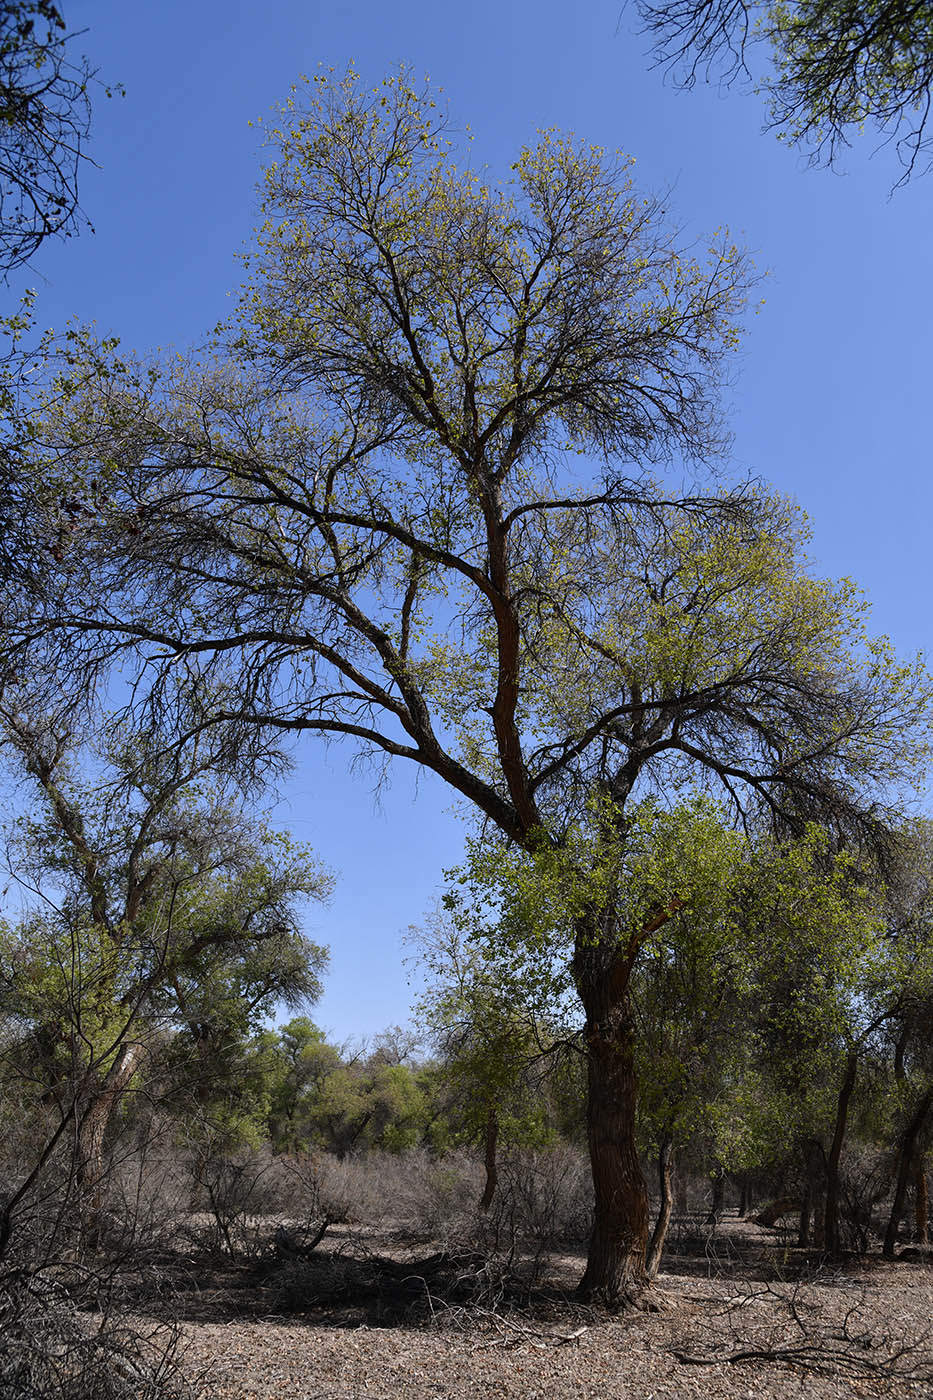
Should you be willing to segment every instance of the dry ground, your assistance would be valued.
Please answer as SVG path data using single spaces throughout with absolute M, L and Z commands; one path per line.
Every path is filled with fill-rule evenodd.
M 660 1280 L 661 1312 L 609 1315 L 574 1305 L 569 1288 L 581 1262 L 570 1255 L 555 1261 L 547 1282 L 527 1305 L 494 1312 L 429 1296 L 436 1284 L 411 1251 L 381 1245 L 378 1258 L 359 1242 L 341 1238 L 316 1252 L 314 1267 L 292 1272 L 285 1288 L 274 1275 L 215 1278 L 208 1289 L 193 1281 L 181 1314 L 185 1372 L 196 1381 L 200 1400 L 352 1400 L 358 1397 L 451 1400 L 504 1397 L 540 1400 L 685 1400 L 689 1397 L 801 1397 L 828 1400 L 865 1396 L 933 1397 L 933 1264 L 871 1260 L 829 1273 L 803 1258 L 771 1233 L 731 1221 L 702 1251 L 689 1239 L 669 1258 Z M 377 1264 L 394 1272 L 376 1288 Z

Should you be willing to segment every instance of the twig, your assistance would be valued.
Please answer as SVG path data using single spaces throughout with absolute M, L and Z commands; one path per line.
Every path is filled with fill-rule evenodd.
M 847 1349 L 831 1348 L 815 1343 L 806 1345 L 769 1348 L 750 1348 L 723 1355 L 697 1356 L 677 1351 L 672 1352 L 678 1362 L 687 1365 L 707 1365 L 732 1364 L 747 1361 L 770 1361 L 803 1367 L 814 1373 L 838 1376 L 896 1376 L 900 1379 L 927 1380 L 933 1377 L 933 1366 L 922 1365 L 914 1370 L 895 1369 L 897 1362 L 913 1348 L 904 1347 L 888 1356 L 875 1360 Z

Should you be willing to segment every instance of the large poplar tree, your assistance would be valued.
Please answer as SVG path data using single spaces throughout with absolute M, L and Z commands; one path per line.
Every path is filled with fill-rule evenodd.
M 502 187 L 453 159 L 445 117 L 401 75 L 367 94 L 354 74 L 302 84 L 282 110 L 265 179 L 265 210 L 239 329 L 210 364 L 102 368 L 99 360 L 60 383 L 41 437 L 47 489 L 29 520 L 31 560 L 5 619 L 10 666 L 88 680 L 116 659 L 137 674 L 136 696 L 151 709 L 184 677 L 204 727 L 219 724 L 261 751 L 277 733 L 345 740 L 378 762 L 401 758 L 436 773 L 513 843 L 591 870 L 614 868 L 630 794 L 710 775 L 739 813 L 760 806 L 779 822 L 822 816 L 863 831 L 874 827 L 890 784 L 916 765 L 923 679 L 866 642 L 854 590 L 811 580 L 802 561 L 803 528 L 788 504 L 753 491 L 676 496 L 648 477 L 648 469 L 704 465 L 719 455 L 726 440 L 718 408 L 751 275 L 745 257 L 723 237 L 686 249 L 661 204 L 636 190 L 629 163 L 550 131 L 521 153 Z M 633 927 L 624 893 L 609 875 L 577 904 L 572 974 L 585 1013 L 595 1222 L 582 1290 L 616 1300 L 642 1291 L 649 1207 L 635 1144 L 635 1081 L 629 976 L 642 939 L 678 905 L 673 889 Z

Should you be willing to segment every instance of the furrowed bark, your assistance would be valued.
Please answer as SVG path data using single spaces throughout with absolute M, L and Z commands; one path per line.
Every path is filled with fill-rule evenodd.
M 81 1116 L 78 1127 L 78 1156 L 76 1171 L 80 1226 L 83 1243 L 94 1248 L 99 1238 L 105 1174 L 104 1147 L 107 1130 L 120 1100 L 142 1060 L 143 1046 L 137 1043 L 130 1043 L 121 1048 L 113 1065 Z
M 586 1014 L 585 1041 L 587 1049 L 587 1132 L 594 1191 L 594 1219 L 585 1271 L 578 1290 L 583 1298 L 600 1298 L 611 1306 L 637 1303 L 649 1283 L 646 1260 L 650 1214 L 648 1195 L 636 1147 L 636 1120 L 635 1025 L 627 989 L 632 956 L 621 958 L 610 945 L 605 929 L 595 931 L 588 920 L 578 931 L 574 962 L 577 988 Z

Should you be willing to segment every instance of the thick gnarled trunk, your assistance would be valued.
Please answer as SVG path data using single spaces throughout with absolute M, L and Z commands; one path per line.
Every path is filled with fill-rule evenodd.
M 585 1039 L 588 1071 L 587 1120 L 588 1141 L 594 1192 L 594 1220 L 585 1272 L 578 1289 L 582 1297 L 600 1298 L 611 1305 L 637 1302 L 647 1286 L 646 1255 L 650 1217 L 648 1195 L 636 1147 L 636 1078 L 634 1056 L 635 1035 L 632 1011 L 628 995 L 628 982 L 635 949 L 620 954 L 615 943 L 589 924 L 578 931 L 574 962 L 576 985 L 586 1013 Z

